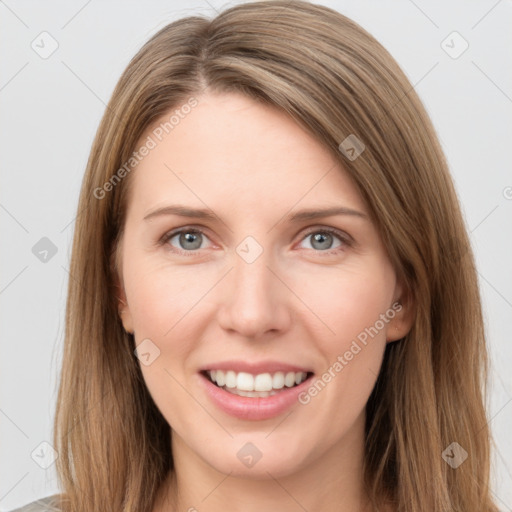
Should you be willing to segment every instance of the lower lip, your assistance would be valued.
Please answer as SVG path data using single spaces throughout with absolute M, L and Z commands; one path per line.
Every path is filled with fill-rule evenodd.
M 310 377 L 300 384 L 291 388 L 287 388 L 270 397 L 245 397 L 236 395 L 224 390 L 211 382 L 206 376 L 200 374 L 201 380 L 209 397 L 214 404 L 226 413 L 237 418 L 247 420 L 263 420 L 275 417 L 283 413 L 298 402 L 298 395 L 309 386 Z

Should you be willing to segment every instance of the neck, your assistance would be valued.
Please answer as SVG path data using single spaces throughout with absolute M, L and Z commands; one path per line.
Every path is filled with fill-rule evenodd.
M 180 510 L 214 512 L 229 510 L 233 512 L 258 512 L 262 510 L 278 510 L 282 512 L 296 512 L 301 509 L 311 512 L 363 512 L 370 509 L 363 485 L 364 427 L 364 415 L 362 415 L 343 439 L 336 446 L 329 446 L 324 453 L 319 453 L 308 458 L 308 462 L 293 471 L 285 471 L 281 474 L 272 474 L 267 471 L 258 478 L 219 472 L 190 449 L 176 433 L 172 431 L 172 448 L 175 470 L 171 472 L 162 487 L 153 512 L 172 512 Z

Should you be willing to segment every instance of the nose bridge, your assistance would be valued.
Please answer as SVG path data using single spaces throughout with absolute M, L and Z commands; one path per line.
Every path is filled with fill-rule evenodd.
M 219 320 L 223 328 L 233 330 L 246 337 L 257 337 L 262 335 L 266 332 L 285 329 L 289 320 L 289 314 L 286 296 L 283 289 L 283 285 L 274 274 L 272 252 L 270 248 L 266 249 L 250 236 L 238 245 L 233 256 L 233 269 L 228 276 Z
M 264 251 L 253 261 L 247 260 L 238 253 L 234 261 L 234 270 L 233 275 L 234 287 L 233 294 L 241 301 L 245 301 L 254 302 L 255 306 L 259 302 L 268 299 L 272 294 L 271 292 L 274 287 L 271 282 L 272 274 L 269 269 L 271 265 L 270 251 Z

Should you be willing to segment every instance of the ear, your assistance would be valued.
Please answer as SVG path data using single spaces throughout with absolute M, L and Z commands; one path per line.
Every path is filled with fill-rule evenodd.
M 415 314 L 415 306 L 412 294 L 408 287 L 404 286 L 401 284 L 397 284 L 394 295 L 394 299 L 390 307 L 388 317 L 390 320 L 387 327 L 386 338 L 387 343 L 399 340 L 406 336 L 411 329 L 414 322 Z
M 117 292 L 116 296 L 118 304 L 118 311 L 125 331 L 130 334 L 134 334 L 133 321 L 132 316 L 127 301 L 123 283 L 116 279 L 116 288 Z

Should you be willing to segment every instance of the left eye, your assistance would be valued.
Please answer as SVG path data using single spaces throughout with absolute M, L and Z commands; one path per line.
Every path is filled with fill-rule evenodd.
M 306 240 L 311 239 L 310 246 L 309 248 L 314 249 L 320 251 L 324 251 L 338 248 L 344 244 L 342 243 L 347 243 L 342 237 L 335 232 L 330 230 L 317 230 L 307 234 L 303 239 L 303 241 Z M 339 243 L 333 247 L 333 243 L 335 239 L 338 239 Z

